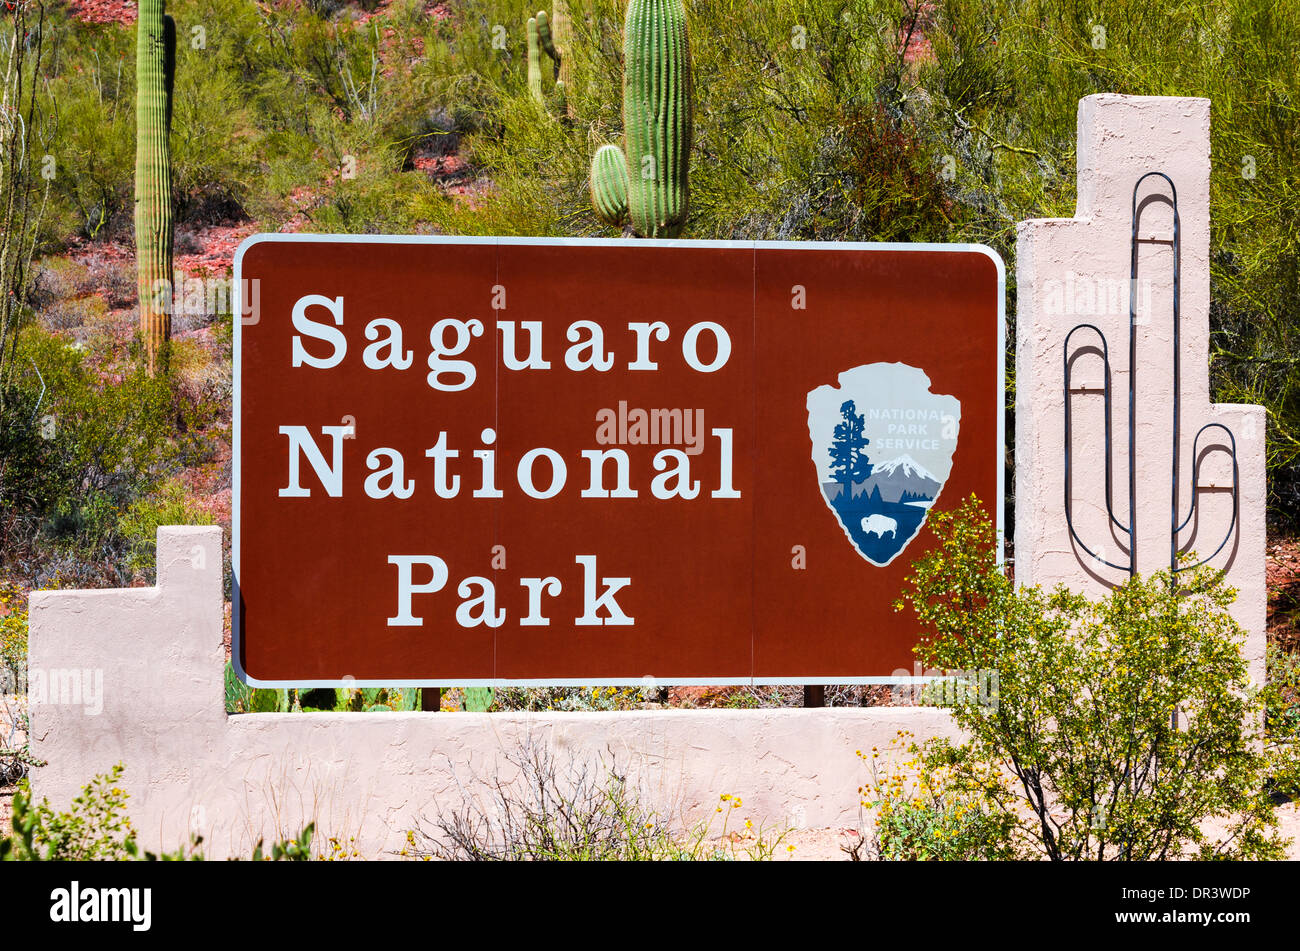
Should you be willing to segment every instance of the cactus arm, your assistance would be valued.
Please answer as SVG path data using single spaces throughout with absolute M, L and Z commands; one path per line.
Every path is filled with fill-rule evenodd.
M 544 9 L 528 20 L 528 83 L 530 93 L 537 102 L 545 104 L 541 57 L 543 53 L 552 60 L 555 79 L 555 90 L 561 113 L 568 113 L 566 92 L 571 78 L 571 65 L 565 53 L 569 30 L 567 10 L 562 0 L 555 0 L 554 16 L 550 16 Z
M 591 172 L 591 199 L 597 218 L 614 227 L 620 227 L 628 213 L 628 171 L 626 158 L 621 148 L 614 145 L 604 145 L 594 154 Z
M 557 74 L 557 87 L 561 82 L 567 90 L 572 86 L 572 57 L 570 56 L 571 24 L 565 0 L 553 0 L 553 11 L 550 21 L 550 32 L 553 38 L 556 51 L 555 59 Z
M 173 223 L 171 201 L 171 172 L 169 140 L 175 56 L 175 26 L 164 14 L 164 0 L 140 0 L 137 30 L 137 125 L 134 216 L 137 259 L 137 284 L 140 307 L 140 325 L 149 374 L 166 369 L 169 336 L 173 253 Z
M 541 10 L 535 16 L 538 38 L 541 48 L 554 62 L 557 74 L 562 62 L 562 56 L 554 41 L 549 19 L 546 10 Z

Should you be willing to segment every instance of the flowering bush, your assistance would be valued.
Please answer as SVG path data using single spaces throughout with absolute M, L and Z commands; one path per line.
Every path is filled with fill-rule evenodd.
M 940 545 L 915 563 L 899 608 L 911 605 L 924 634 L 915 652 L 927 668 L 996 672 L 997 695 L 958 690 L 949 708 L 968 738 L 963 744 L 926 743 L 919 752 L 920 767 L 929 778 L 942 771 L 945 789 L 959 796 L 979 796 L 989 811 L 1008 816 L 1010 839 L 1018 853 L 1058 860 L 1097 859 L 1160 860 L 1189 854 L 1203 858 L 1272 858 L 1282 856 L 1273 803 L 1264 789 L 1270 761 L 1262 733 L 1265 697 L 1250 681 L 1242 649 L 1244 634 L 1227 610 L 1235 596 L 1218 573 L 1206 569 L 1133 578 L 1096 602 L 1062 587 L 1048 594 L 1037 587 L 1017 586 L 996 565 L 995 528 L 973 497 L 959 511 L 929 516 Z M 1203 828 L 1210 819 L 1221 820 L 1214 836 Z
M 869 784 L 859 789 L 863 807 L 874 811 L 871 851 L 882 860 L 922 861 L 927 860 L 1002 860 L 1016 857 L 1010 838 L 1012 818 L 966 784 L 953 782 L 954 766 L 941 763 L 947 742 L 923 748 L 908 740 L 908 734 L 900 732 L 898 742 L 886 750 L 858 751 L 858 756 L 869 766 L 871 777 Z M 881 772 L 879 763 L 882 753 L 888 757 L 889 768 Z M 899 762 L 897 754 L 906 754 L 908 758 Z

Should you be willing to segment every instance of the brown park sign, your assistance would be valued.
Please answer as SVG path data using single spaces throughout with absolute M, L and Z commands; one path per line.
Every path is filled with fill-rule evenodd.
M 242 676 L 258 685 L 539 684 L 880 682 L 913 672 L 914 621 L 893 608 L 911 561 L 934 544 L 925 517 L 975 492 L 1001 520 L 1003 457 L 1003 265 L 995 253 L 978 246 L 259 235 L 246 240 L 235 258 L 235 286 L 243 290 L 235 341 L 234 486 L 235 657 Z

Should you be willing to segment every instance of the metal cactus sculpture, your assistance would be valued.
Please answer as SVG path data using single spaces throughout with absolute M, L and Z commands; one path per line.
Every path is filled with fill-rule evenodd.
M 617 227 L 627 215 L 636 234 L 643 237 L 674 237 L 683 229 L 689 210 L 689 160 L 692 132 L 692 81 L 686 14 L 683 0 L 629 0 L 625 23 L 624 52 L 624 105 L 625 147 L 604 146 L 594 154 L 591 175 L 591 196 L 598 218 Z
M 566 95 L 572 69 L 571 61 L 566 54 L 570 33 L 568 12 L 564 0 L 555 0 L 551 17 L 543 9 L 527 21 L 528 64 L 528 85 L 530 93 L 538 103 L 545 105 L 542 71 L 542 53 L 552 59 L 555 78 L 555 91 L 562 113 L 568 110 Z
M 1138 574 L 1138 445 L 1137 342 L 1139 321 L 1137 305 L 1140 206 L 1138 196 L 1143 182 L 1150 178 L 1162 179 L 1168 187 L 1173 220 L 1172 374 L 1174 393 L 1161 399 L 1172 408 L 1170 467 L 1169 571 L 1174 575 L 1208 563 L 1229 545 L 1237 528 L 1241 506 L 1241 476 L 1234 433 L 1219 421 L 1199 426 L 1192 440 L 1190 483 L 1186 486 L 1187 516 L 1180 518 L 1180 460 L 1182 456 L 1181 377 L 1181 228 L 1176 187 L 1171 177 L 1161 171 L 1149 171 L 1137 178 L 1132 194 L 1129 297 L 1127 459 L 1128 487 L 1127 519 L 1122 520 L 1115 512 L 1114 502 L 1112 396 L 1110 351 L 1104 332 L 1094 323 L 1079 323 L 1066 334 L 1063 345 L 1064 467 L 1064 515 L 1071 539 L 1097 565 L 1126 571 L 1132 578 Z M 1125 561 L 1111 561 L 1095 539 L 1090 547 L 1080 535 L 1074 519 L 1072 377 L 1074 360 L 1090 350 L 1101 356 L 1104 424 L 1103 455 L 1107 533 L 1117 540 Z M 1200 497 L 1210 488 L 1202 485 L 1201 468 L 1210 453 L 1223 453 L 1231 463 L 1231 517 L 1220 541 L 1208 556 L 1193 562 L 1183 560 L 1184 548 L 1179 535 L 1191 526 L 1193 538 L 1202 527 L 1199 512 Z M 1072 337 L 1081 331 L 1090 345 L 1078 344 L 1071 348 Z M 1096 465 L 1096 455 L 1089 455 L 1089 465 Z
M 150 375 L 166 367 L 169 336 L 173 253 L 173 225 L 171 201 L 170 129 L 175 59 L 175 25 L 171 17 L 164 14 L 165 0 L 140 0 L 137 33 L 137 133 L 134 213 L 141 334 Z

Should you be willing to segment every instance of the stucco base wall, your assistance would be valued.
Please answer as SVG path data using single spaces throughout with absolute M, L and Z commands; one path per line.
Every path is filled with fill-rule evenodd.
M 225 715 L 224 710 L 220 529 L 171 527 L 159 530 L 159 585 L 152 589 L 40 592 L 31 596 L 31 670 L 92 672 L 88 677 L 102 676 L 102 710 L 91 716 L 84 702 L 35 704 L 32 709 L 33 752 L 49 762 L 32 773 L 36 793 L 65 808 L 88 779 L 122 761 L 132 817 L 145 848 L 176 848 L 201 833 L 207 856 L 247 855 L 256 841 L 294 834 L 308 821 L 316 821 L 321 843 L 332 836 L 367 858 L 400 851 L 408 831 L 462 805 L 466 795 L 483 796 L 483 781 L 511 780 L 511 761 L 532 745 L 547 748 L 560 772 L 581 763 L 609 766 L 625 776 L 644 804 L 685 827 L 710 819 L 723 792 L 743 798 L 745 816 L 781 828 L 855 827 L 861 822 L 857 789 L 869 776 L 855 750 L 890 746 L 904 730 L 919 738 L 955 734 L 947 714 L 931 708 L 851 708 L 519 714 L 419 713 Z

